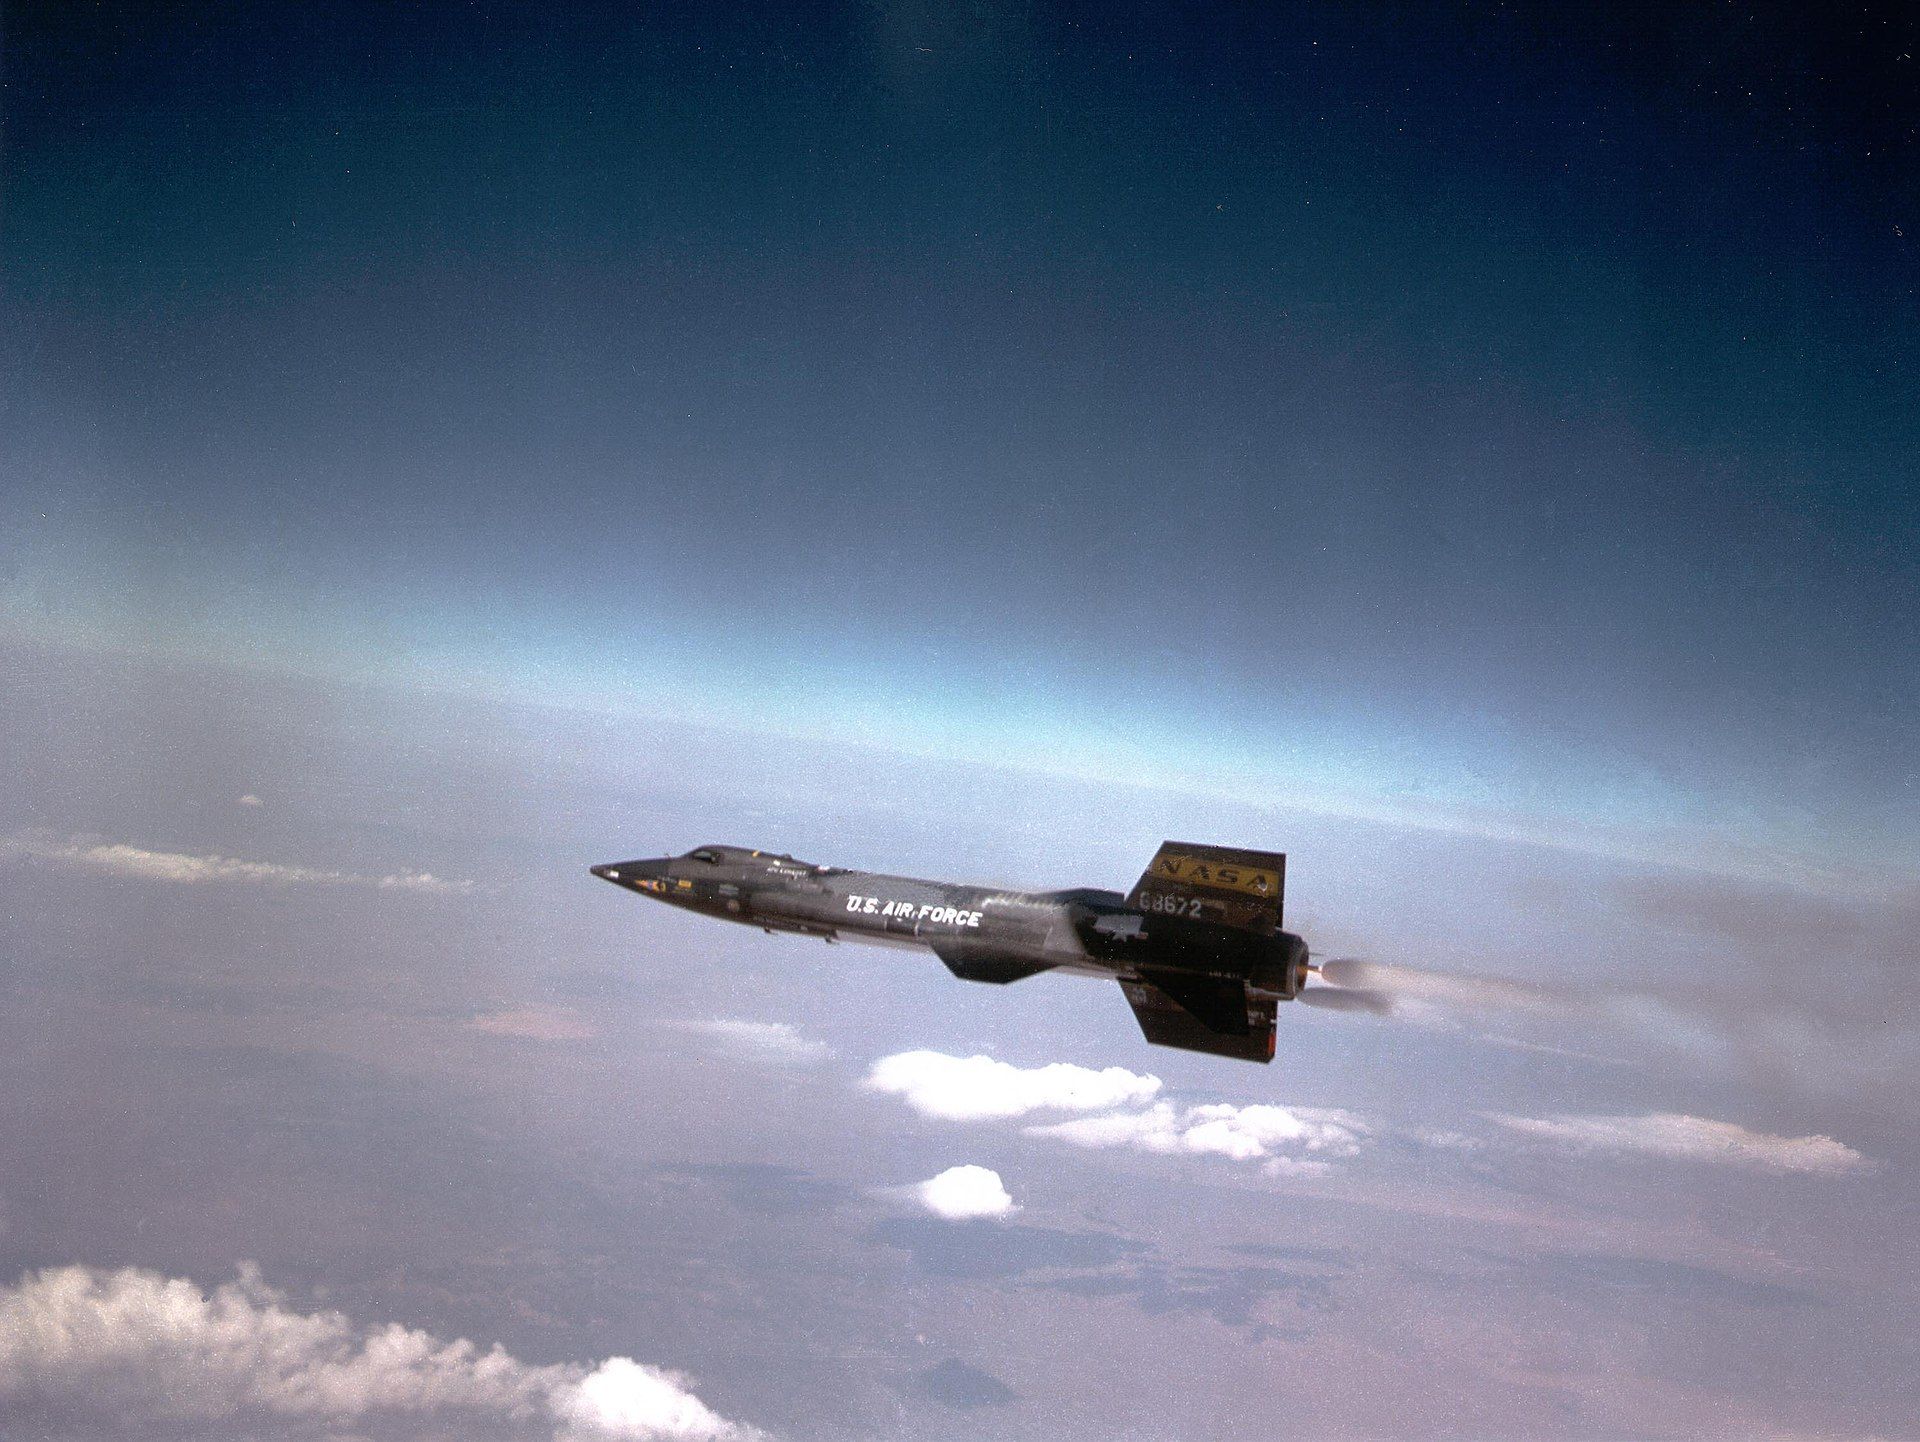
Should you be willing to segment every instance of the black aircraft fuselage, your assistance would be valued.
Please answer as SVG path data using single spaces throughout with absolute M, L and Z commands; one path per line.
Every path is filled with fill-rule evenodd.
M 1275 1004 L 1298 997 L 1308 978 L 1308 949 L 1301 938 L 1280 928 L 1286 859 L 1282 854 L 1167 842 L 1130 894 L 1094 889 L 1030 892 L 932 881 L 809 864 L 785 855 L 729 846 L 702 846 L 684 855 L 595 865 L 591 873 L 611 883 L 688 910 L 777 932 L 930 949 L 957 977 L 1002 985 L 1052 969 L 1119 981 L 1149 1042 L 1265 1062 L 1274 1056 Z

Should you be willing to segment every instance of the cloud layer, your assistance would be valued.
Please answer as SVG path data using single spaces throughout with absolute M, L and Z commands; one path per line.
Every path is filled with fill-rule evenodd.
M 0 839 L 0 856 L 24 857 L 83 867 L 129 878 L 187 884 L 234 882 L 279 885 L 357 886 L 428 893 L 465 893 L 472 890 L 473 883 L 438 877 L 428 872 L 399 872 L 370 875 L 296 865 L 245 860 L 213 854 L 203 855 L 149 850 L 121 843 L 76 839 L 63 841 L 29 833 Z
M 960 1165 L 948 1169 L 911 1189 L 918 1201 L 931 1213 L 948 1220 L 966 1220 L 1007 1216 L 1018 1209 L 997 1171 L 977 1165 Z
M 151 1436 L 241 1435 L 270 1424 L 277 1434 L 315 1437 L 397 1416 L 428 1417 L 510 1435 L 564 1442 L 740 1442 L 760 1435 L 715 1413 L 674 1373 L 617 1357 L 590 1368 L 575 1364 L 529 1365 L 502 1351 L 399 1326 L 360 1326 L 338 1311 L 299 1312 L 247 1267 L 236 1281 L 205 1291 L 191 1281 L 140 1269 L 105 1270 L 70 1266 L 27 1274 L 0 1297 L 0 1411 L 44 1417 L 52 1424 Z
M 1024 1134 L 1087 1149 L 1120 1149 L 1165 1156 L 1214 1157 L 1257 1164 L 1269 1176 L 1320 1177 L 1379 1142 L 1452 1151 L 1474 1151 L 1486 1143 L 1457 1131 L 1395 1125 L 1339 1109 L 1221 1102 L 1183 1106 L 1157 1098 L 1160 1080 L 1112 1067 L 1098 1072 L 1066 1063 L 1024 1069 L 982 1056 L 961 1058 L 919 1049 L 876 1061 L 865 1082 L 869 1087 L 899 1096 L 924 1116 L 953 1120 L 1013 1120 L 1046 1110 L 1082 1112 L 1080 1116 L 1028 1123 Z M 1752 1131 L 1738 1124 L 1682 1114 L 1521 1116 L 1486 1113 L 1497 1134 L 1520 1135 L 1583 1152 L 1636 1153 L 1784 1173 L 1836 1176 L 1872 1168 L 1871 1160 L 1846 1144 L 1824 1135 L 1791 1137 Z
M 889 1055 L 873 1064 L 865 1083 L 872 1089 L 898 1096 L 921 1115 L 952 1120 L 1012 1119 L 1040 1111 L 1092 1112 L 1143 1103 L 1159 1093 L 1161 1079 L 1115 1067 L 1097 1070 L 1059 1062 L 1035 1068 L 1022 1068 L 981 1055 L 961 1058 L 925 1049 Z
M 1781 1173 L 1837 1175 L 1869 1169 L 1869 1159 L 1850 1146 L 1823 1135 L 1788 1137 L 1752 1131 L 1735 1123 L 1672 1113 L 1640 1115 L 1563 1115 L 1540 1119 L 1496 1114 L 1490 1119 L 1514 1131 L 1583 1150 L 1636 1153 L 1696 1161 L 1719 1163 Z

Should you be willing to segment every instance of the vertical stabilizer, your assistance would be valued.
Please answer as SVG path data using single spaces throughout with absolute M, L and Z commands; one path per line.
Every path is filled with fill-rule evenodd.
M 1151 916 L 1175 917 L 1263 936 L 1272 934 L 1282 925 L 1286 859 L 1284 854 L 1169 841 L 1164 842 L 1128 897 L 1128 904 Z

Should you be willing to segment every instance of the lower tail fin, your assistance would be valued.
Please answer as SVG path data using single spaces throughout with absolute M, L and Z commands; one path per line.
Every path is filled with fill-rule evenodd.
M 1275 1002 L 1272 997 L 1252 994 L 1243 982 L 1178 973 L 1156 973 L 1150 977 L 1121 981 L 1121 986 L 1149 1043 L 1264 1063 L 1272 1061 L 1276 1048 Z

